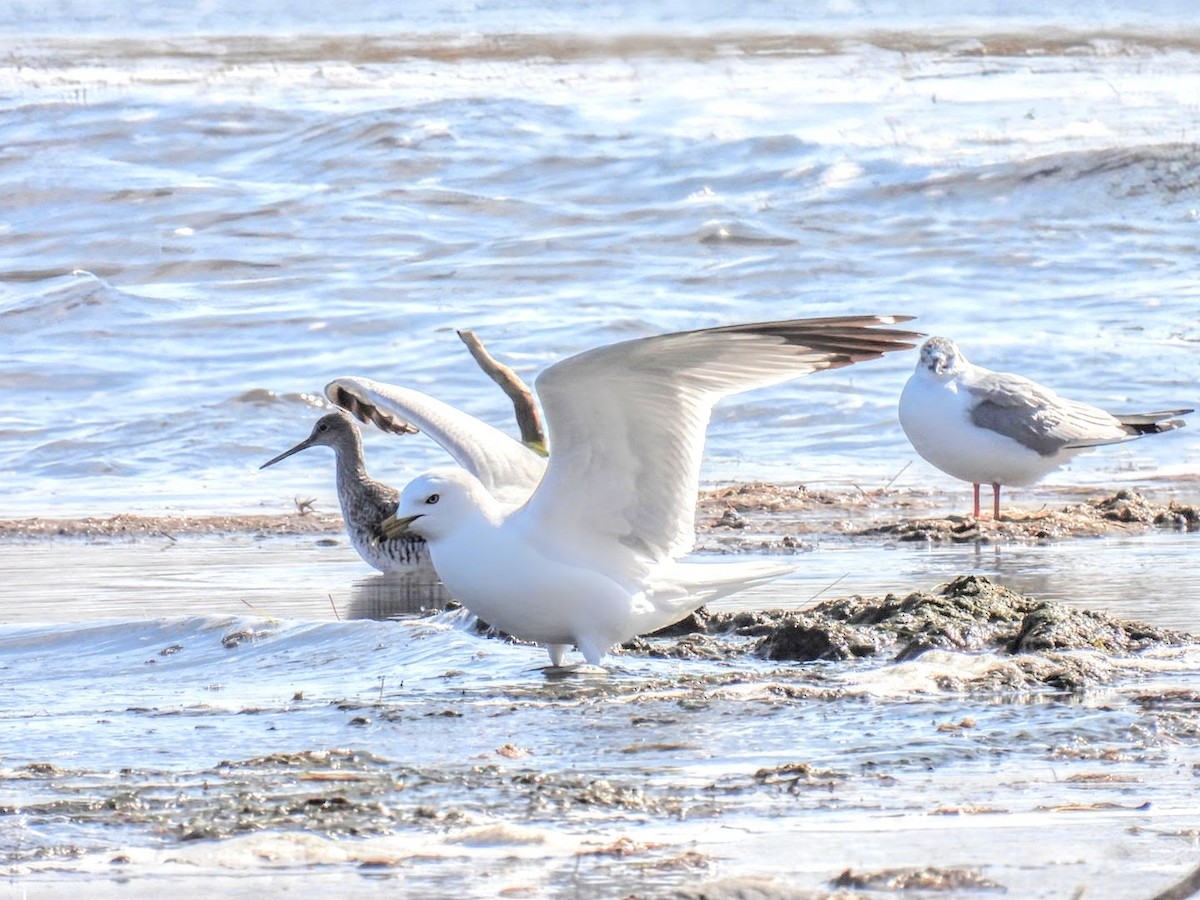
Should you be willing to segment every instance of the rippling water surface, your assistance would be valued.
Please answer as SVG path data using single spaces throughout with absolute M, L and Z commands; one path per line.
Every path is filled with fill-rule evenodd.
M 164 539 L 160 542 L 0 547 L 0 566 L 22 574 L 7 598 L 19 607 L 0 632 L 0 851 L 14 896 L 53 896 L 84 888 L 94 896 L 150 896 L 164 889 L 274 894 L 298 885 L 355 897 L 385 884 L 423 894 L 570 896 L 591 892 L 656 896 L 701 880 L 763 878 L 820 891 L 843 871 L 933 866 L 971 872 L 1020 896 L 1057 897 L 1081 887 L 1095 897 L 1129 897 L 1131 877 L 1165 887 L 1194 860 L 1194 772 L 1200 758 L 1191 709 L 1200 663 L 1194 648 L 1166 648 L 1118 663 L 1111 684 L 1071 695 L 1052 690 L 958 693 L 943 684 L 1011 664 L 992 656 L 931 651 L 907 663 L 867 660 L 797 666 L 741 657 L 731 663 L 616 655 L 608 675 L 548 677 L 543 650 L 479 637 L 461 612 L 424 616 L 376 576 L 363 578 L 350 548 L 298 546 L 292 540 Z M 761 606 L 800 603 L 840 560 L 813 553 L 815 569 L 738 602 Z M 932 577 L 920 553 L 895 549 L 888 580 L 897 590 Z M 1016 577 L 1039 564 L 1031 551 L 979 564 Z M 947 551 L 944 570 L 962 571 L 974 550 Z M 71 612 L 47 609 L 51 597 L 70 604 Z M 1158 617 L 1170 623 L 1185 613 L 1168 607 Z M 1043 595 L 1054 596 L 1053 577 L 1044 573 Z M 64 550 L 73 563 L 60 577 Z
M 60 0 L 0 10 L 0 449 L 0 515 L 65 517 L 122 511 L 187 514 L 291 510 L 294 496 L 335 507 L 330 462 L 317 451 L 261 473 L 256 466 L 308 434 L 325 382 L 350 373 L 416 386 L 511 430 L 509 405 L 470 361 L 454 332 L 468 327 L 527 378 L 564 355 L 625 337 L 754 319 L 858 312 L 916 315 L 918 329 L 955 337 L 975 362 L 1032 376 L 1080 399 L 1118 410 L 1196 406 L 1200 369 L 1199 31 L 1191 4 L 811 4 L 671 5 L 651 11 L 623 4 L 385 4 L 97 4 Z M 933 670 L 977 663 L 934 659 L 924 671 L 832 667 L 782 673 L 747 662 L 743 680 L 721 664 L 623 659 L 611 681 L 546 682 L 540 652 L 476 638 L 447 616 L 386 622 L 386 599 L 347 548 L 236 537 L 197 542 L 5 545 L 0 554 L 8 595 L 1 631 L 0 854 L 29 891 L 64 888 L 49 872 L 202 866 L 229 895 L 256 889 L 236 876 L 250 868 L 305 871 L 342 896 L 375 888 L 374 877 L 471 896 L 645 892 L 718 875 L 776 874 L 817 889 L 846 866 L 975 865 L 1019 896 L 1128 896 L 1128 875 L 1166 885 L 1194 855 L 1194 743 L 1153 738 L 1155 715 L 1132 688 L 1075 700 L 944 697 Z M 895 402 L 914 361 L 910 353 L 814 377 L 722 404 L 715 417 L 703 476 L 710 481 L 759 478 L 820 484 L 959 487 L 915 458 L 895 420 Z M 939 552 L 836 544 L 807 555 L 803 572 L 738 602 L 797 607 L 837 580 L 844 593 L 926 588 L 964 570 L 985 572 L 1030 593 L 1191 628 L 1196 594 L 1194 541 L 1176 539 Z M 1194 504 L 1200 430 L 1096 451 L 1051 478 L 1060 485 L 1136 484 Z M 371 471 L 394 484 L 444 458 L 425 439 L 366 436 Z M 1185 655 L 1147 665 L 1138 682 L 1195 691 L 1195 660 Z M 805 697 L 828 679 L 871 682 L 870 699 L 831 703 Z M 92 881 L 97 890 L 161 892 L 161 883 Z M 228 835 L 210 811 L 240 809 L 246 819 Z
M 549 3 L 507 11 L 428 4 L 386 27 L 384 8 L 350 21 L 211 5 L 201 14 L 174 4 L 128 28 L 87 4 L 10 13 L 8 53 L 0 66 L 1 326 L 6 340 L 0 379 L 11 401 L 0 416 L 0 469 L 8 474 L 8 514 L 134 510 L 215 511 L 284 505 L 298 492 L 332 503 L 332 484 L 315 459 L 256 474 L 256 464 L 306 434 L 323 384 L 346 373 L 417 385 L 508 429 L 508 404 L 471 364 L 453 331 L 470 327 L 528 378 L 558 358 L 602 342 L 661 331 L 769 317 L 864 312 L 916 314 L 921 330 L 954 336 L 979 363 L 1025 373 L 1080 398 L 1118 409 L 1195 405 L 1200 366 L 1200 305 L 1194 276 L 1199 224 L 1195 109 L 1200 33 L 1165 14 L 1115 6 L 1100 20 L 1051 19 L 1029 6 L 1010 14 L 954 12 L 940 29 L 897 5 L 870 17 L 852 3 L 802 17 L 757 4 L 736 20 L 720 9 L 648 16 L 605 4 L 575 15 Z M 841 482 L 889 478 L 914 456 L 895 422 L 895 401 L 914 360 L 900 356 L 746 396 L 718 410 L 704 476 Z M 1103 481 L 1196 471 L 1200 445 L 1190 431 L 1085 457 L 1057 479 Z M 426 441 L 371 438 L 368 448 L 379 476 L 400 482 L 441 457 Z M 921 462 L 905 478 L 942 480 Z

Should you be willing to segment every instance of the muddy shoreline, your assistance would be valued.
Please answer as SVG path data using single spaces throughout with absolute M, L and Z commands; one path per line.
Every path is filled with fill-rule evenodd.
M 124 897 L 155 896 L 164 886 L 250 892 L 248 875 L 296 878 L 340 896 L 369 896 L 383 878 L 413 894 L 435 895 L 461 883 L 515 896 L 574 896 L 600 885 L 615 897 L 836 897 L 848 891 L 1061 896 L 1114 884 L 1108 861 L 1138 856 L 1137 879 L 1164 888 L 1192 868 L 1198 647 L 1196 634 L 1044 599 L 1044 584 L 1014 589 L 977 573 L 994 555 L 969 544 L 1054 544 L 1003 549 L 1004 557 L 1095 546 L 1090 568 L 1063 570 L 1080 602 L 1095 601 L 1094 565 L 1119 560 L 1121 537 L 1149 533 L 1190 555 L 1197 514 L 1175 491 L 1058 496 L 1043 509 L 980 521 L 947 512 L 964 498 L 914 492 L 814 492 L 799 487 L 742 484 L 704 492 L 697 514 L 699 548 L 711 552 L 797 553 L 802 544 L 831 543 L 854 558 L 934 556 L 946 562 L 915 591 L 899 579 L 796 609 L 702 610 L 663 633 L 635 639 L 610 655 L 608 673 L 548 672 L 543 650 L 470 634 L 470 617 L 432 604 L 405 615 L 388 614 L 397 588 L 381 575 L 364 578 L 363 591 L 378 591 L 382 623 L 355 620 L 351 580 L 365 568 L 346 544 L 340 515 L 323 511 L 231 516 L 137 516 L 0 521 L 0 541 L 25 577 L 41 563 L 53 574 L 25 591 L 54 622 L 16 628 L 7 670 L 23 737 L 7 751 L 0 819 L 21 831 L 3 860 L 30 887 Z M 299 603 L 329 585 L 351 592 L 327 606 Z M 900 827 L 907 841 L 877 840 Z
M 811 490 L 803 485 L 755 483 L 738 483 L 702 491 L 696 510 L 697 550 L 773 552 L 794 549 L 797 540 L 823 537 L 933 543 L 1026 542 L 1137 533 L 1155 529 L 1180 532 L 1200 532 L 1200 501 L 1166 499 L 1175 490 L 1145 491 L 1126 489 L 1084 497 L 1077 491 L 1065 491 L 1036 509 L 1020 508 L 1005 512 L 999 520 L 945 512 L 957 504 L 965 507 L 965 498 L 921 491 Z M 219 515 L 145 515 L 133 513 L 72 519 L 41 517 L 0 520 L 0 540 L 79 538 L 107 539 L 246 534 L 267 536 L 342 535 L 341 514 L 312 508 L 308 502 L 296 502 L 297 512 Z
M 610 661 L 619 667 L 622 659 L 641 657 L 733 664 L 756 661 L 787 666 L 862 660 L 893 663 L 911 662 L 930 651 L 970 654 L 991 661 L 966 676 L 941 676 L 930 686 L 937 691 L 992 694 L 1019 692 L 1082 693 L 1123 676 L 1119 661 L 1133 659 L 1144 653 L 1200 644 L 1200 636 L 1181 629 L 1164 628 L 1075 606 L 1026 596 L 978 575 L 962 575 L 933 590 L 878 597 L 853 596 L 823 601 L 803 611 L 766 609 L 750 612 L 710 611 L 706 606 L 658 632 L 632 639 L 614 651 Z M 854 691 L 818 683 L 796 688 L 795 696 L 826 700 L 843 699 Z M 472 630 L 498 640 L 522 644 L 476 620 Z

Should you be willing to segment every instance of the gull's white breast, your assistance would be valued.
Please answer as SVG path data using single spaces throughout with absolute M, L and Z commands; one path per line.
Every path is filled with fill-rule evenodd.
M 955 478 L 977 484 L 1027 485 L 1036 481 L 1074 456 L 1078 450 L 1063 450 L 1047 457 L 1000 433 L 975 425 L 971 418 L 971 398 L 955 378 L 942 382 L 924 372 L 916 372 L 905 385 L 899 403 L 899 417 L 902 428 L 915 449 L 926 461 Z
M 514 529 L 482 524 L 463 528 L 429 545 L 430 555 L 450 594 L 462 600 L 475 615 L 492 627 L 523 640 L 548 644 L 571 644 L 597 646 L 601 652 L 638 634 L 639 617 L 635 613 L 637 602 L 623 586 L 598 571 L 545 556 Z

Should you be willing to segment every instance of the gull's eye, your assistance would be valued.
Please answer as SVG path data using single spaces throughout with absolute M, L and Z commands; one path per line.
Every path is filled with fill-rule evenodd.
M 425 502 L 426 504 L 431 505 L 438 503 L 440 499 L 440 494 L 434 493 L 427 498 Z

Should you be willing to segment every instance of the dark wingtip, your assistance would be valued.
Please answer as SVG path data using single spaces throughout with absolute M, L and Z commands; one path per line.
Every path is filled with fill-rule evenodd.
M 1194 409 L 1174 409 L 1154 412 L 1137 414 L 1117 415 L 1117 419 L 1130 434 L 1141 435 L 1154 434 L 1177 429 L 1183 427 L 1187 424 L 1182 418 L 1173 418 L 1193 413 Z
M 911 321 L 916 317 L 905 315 L 859 315 L 790 320 L 730 326 L 729 331 L 744 331 L 775 335 L 790 343 L 824 351 L 836 355 L 828 368 L 835 368 L 880 357 L 887 353 L 914 349 L 926 335 L 920 332 L 894 328 L 882 327 Z
M 399 435 L 419 433 L 419 428 L 400 417 L 387 412 L 364 400 L 335 382 L 326 387 L 326 393 L 330 400 L 356 417 L 360 422 L 373 424 L 382 431 Z

